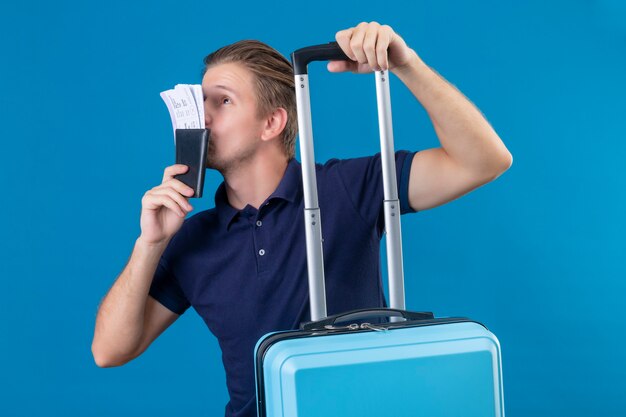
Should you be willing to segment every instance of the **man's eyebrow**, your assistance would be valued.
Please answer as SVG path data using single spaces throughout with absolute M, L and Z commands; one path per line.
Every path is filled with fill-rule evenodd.
M 207 92 L 211 92 L 209 91 L 215 89 L 220 89 L 225 90 L 231 93 L 232 94 L 237 96 L 238 94 L 235 90 L 227 86 L 223 85 L 218 85 L 210 87 L 207 90 Z

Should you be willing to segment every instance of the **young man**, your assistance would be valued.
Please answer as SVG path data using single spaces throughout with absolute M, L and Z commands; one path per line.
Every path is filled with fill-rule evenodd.
M 165 169 L 162 184 L 147 192 L 142 201 L 141 232 L 128 263 L 99 307 L 92 349 L 96 363 L 102 367 L 122 365 L 140 355 L 154 339 L 192 305 L 218 339 L 222 349 L 230 400 L 226 408 L 226 416 L 253 416 L 256 412 L 254 384 L 253 349 L 257 340 L 266 332 L 295 328 L 308 318 L 309 311 L 300 167 L 293 154 L 296 129 L 295 97 L 292 70 L 288 62 L 274 50 L 256 41 L 242 41 L 219 50 L 205 58 L 206 70 L 202 82 L 205 99 L 206 127 L 212 130 L 207 165 L 221 172 L 225 180 L 216 193 L 216 207 L 183 220 L 192 209 L 188 199 L 194 192 L 173 177 L 186 171 L 186 166 L 174 165 Z M 365 73 L 382 68 L 394 72 L 427 110 L 442 146 L 416 153 L 396 152 L 398 186 L 403 213 L 428 209 L 446 203 L 496 178 L 511 165 L 512 156 L 480 112 L 459 92 L 428 67 L 392 28 L 371 22 L 338 32 L 335 39 L 353 62 L 330 62 L 328 70 Z M 379 244 L 383 231 L 380 156 L 339 161 L 333 159 L 317 169 L 324 242 L 328 314 L 385 304 L 380 279 Z

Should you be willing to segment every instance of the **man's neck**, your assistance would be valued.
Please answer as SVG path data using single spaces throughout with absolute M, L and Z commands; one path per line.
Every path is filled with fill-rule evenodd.
M 274 159 L 259 159 L 251 161 L 244 166 L 224 176 L 226 193 L 230 205 L 239 210 L 243 209 L 247 204 L 258 209 L 265 200 L 275 191 L 283 177 L 288 164 L 287 158 L 276 158 Z

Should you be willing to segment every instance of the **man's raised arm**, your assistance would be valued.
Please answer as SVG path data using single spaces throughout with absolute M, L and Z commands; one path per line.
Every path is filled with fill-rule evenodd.
M 336 36 L 337 41 L 346 54 L 355 62 L 329 62 L 329 70 L 336 72 L 344 71 L 367 72 L 383 69 L 388 69 L 397 75 L 410 90 L 428 113 L 442 147 L 421 151 L 414 156 L 409 181 L 409 203 L 414 210 L 423 210 L 446 203 L 496 178 L 512 165 L 512 156 L 496 133 L 481 113 L 467 98 L 424 63 L 414 50 L 408 47 L 402 38 L 390 27 L 371 22 L 338 32 Z

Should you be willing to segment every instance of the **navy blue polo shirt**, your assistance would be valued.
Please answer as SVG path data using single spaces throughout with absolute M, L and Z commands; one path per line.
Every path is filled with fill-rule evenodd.
M 230 400 L 226 407 L 226 416 L 251 417 L 256 415 L 254 363 L 254 347 L 259 338 L 269 332 L 299 328 L 299 323 L 310 320 L 303 211 L 304 204 L 300 162 L 290 160 L 279 186 L 258 209 L 248 206 L 238 211 L 228 204 L 224 183 L 217 189 L 214 208 L 189 217 L 170 242 L 158 265 L 149 294 L 174 313 L 181 314 L 192 305 L 217 339 L 221 348 Z M 316 165 L 319 202 L 321 213 L 328 315 L 354 309 L 385 306 L 380 267 L 379 248 L 384 226 L 381 160 L 378 154 L 371 157 L 341 160 L 333 159 L 322 165 Z M 396 165 L 402 213 L 412 211 L 408 204 L 408 181 L 413 153 L 399 150 L 396 154 Z

